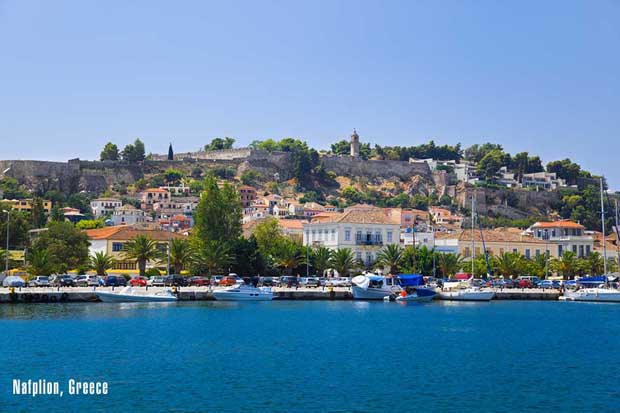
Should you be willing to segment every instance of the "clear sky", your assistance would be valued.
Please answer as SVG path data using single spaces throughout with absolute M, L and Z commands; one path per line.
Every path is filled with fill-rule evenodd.
M 441 144 L 499 142 L 510 152 L 525 151 L 541 155 L 544 162 L 569 157 L 596 173 L 606 174 L 613 188 L 620 188 L 620 1 L 612 1 L 354 1 L 319 0 L 307 1 L 60 1 L 0 0 L 0 159 L 96 159 L 104 142 L 113 141 L 121 147 L 140 136 L 150 152 L 165 153 L 171 141 L 176 151 L 196 150 L 215 137 L 234 136 L 241 145 L 263 138 L 300 137 L 319 149 L 348 136 L 355 126 L 363 140 L 386 145 L 415 145 L 432 139 Z

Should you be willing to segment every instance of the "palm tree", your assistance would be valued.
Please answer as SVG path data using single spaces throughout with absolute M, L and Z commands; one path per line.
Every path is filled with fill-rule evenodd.
M 184 268 L 191 260 L 192 254 L 192 250 L 190 246 L 189 241 L 185 239 L 178 239 L 172 239 L 170 243 L 170 262 L 174 270 L 174 274 L 180 274 Z
M 525 265 L 527 269 L 527 272 L 534 276 L 536 276 L 542 279 L 546 277 L 547 269 L 547 262 L 545 254 L 540 254 L 526 261 Z
M 333 252 L 331 259 L 331 266 L 337 271 L 340 276 L 348 276 L 351 271 L 358 267 L 358 263 L 351 249 L 345 248 L 341 248 Z
M 403 258 L 403 249 L 400 245 L 396 244 L 389 244 L 377 254 L 377 264 L 384 267 L 389 267 L 390 274 L 397 274 Z
M 400 265 L 404 271 L 412 273 L 416 273 L 419 267 L 419 270 L 426 275 L 430 275 L 430 272 L 432 272 L 432 255 L 428 254 L 429 251 L 425 245 L 421 249 L 417 249 L 410 245 L 405 247 L 402 252 Z M 430 269 L 428 273 L 425 273 L 427 261 L 430 263 Z
M 298 267 L 302 263 L 304 262 L 304 255 L 300 244 L 294 241 L 287 239 L 283 239 L 278 245 L 275 258 L 276 265 L 285 269 L 287 274 L 291 275 L 294 268 Z
M 128 241 L 124 246 L 124 257 L 131 260 L 135 260 L 138 266 L 140 276 L 144 276 L 146 271 L 146 266 L 148 262 L 155 261 L 160 261 L 164 254 L 159 250 L 157 242 L 144 235 L 139 235 Z
M 330 261 L 332 254 L 332 250 L 326 247 L 322 246 L 318 246 L 311 250 L 311 260 L 312 264 L 315 269 L 318 276 L 322 277 L 326 269 L 328 269 L 330 265 Z
M 602 255 L 596 251 L 588 255 L 584 260 L 584 269 L 588 272 L 593 276 L 598 275 L 603 273 L 604 269 L 604 263 Z
M 561 258 L 557 258 L 552 261 L 552 265 L 555 271 L 563 276 L 564 279 L 568 279 L 569 277 L 574 276 L 578 266 L 578 261 L 576 257 L 576 254 L 571 251 L 566 251 L 568 252 L 564 252 Z
M 223 270 L 233 261 L 233 256 L 227 246 L 223 243 L 212 240 L 195 245 L 193 249 L 193 253 L 191 258 L 192 270 L 195 273 L 206 273 L 209 278 L 217 271 Z
M 511 277 L 518 276 L 523 271 L 524 267 L 523 257 L 517 252 L 505 252 L 496 258 L 497 269 L 499 274 L 505 276 Z
M 47 249 L 34 249 L 30 251 L 28 271 L 31 276 L 48 275 L 53 272 L 53 267 L 50 255 Z
M 438 266 L 443 277 L 448 277 L 453 275 L 460 270 L 463 266 L 463 259 L 460 254 L 448 253 L 443 254 L 439 254 L 438 259 Z
M 116 260 L 112 256 L 100 251 L 95 253 L 95 255 L 90 257 L 90 264 L 92 268 L 96 271 L 97 275 L 101 276 L 105 276 L 108 269 L 113 268 Z

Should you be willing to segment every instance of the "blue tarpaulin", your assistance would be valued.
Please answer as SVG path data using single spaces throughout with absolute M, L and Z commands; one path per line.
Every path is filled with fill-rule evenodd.
M 422 275 L 418 274 L 399 274 L 398 277 L 400 280 L 400 285 L 404 287 L 410 287 L 421 286 L 425 285 L 425 282 Z
M 584 277 L 577 280 L 577 283 L 582 284 L 594 284 L 598 285 L 606 282 L 608 277 L 604 276 L 592 276 L 590 277 Z

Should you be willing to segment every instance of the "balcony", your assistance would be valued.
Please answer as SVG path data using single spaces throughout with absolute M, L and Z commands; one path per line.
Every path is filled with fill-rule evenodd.
M 363 239 L 358 238 L 355 242 L 356 245 L 368 245 L 372 246 L 376 245 L 380 246 L 384 244 L 383 243 L 382 239 L 369 239 L 361 238 Z

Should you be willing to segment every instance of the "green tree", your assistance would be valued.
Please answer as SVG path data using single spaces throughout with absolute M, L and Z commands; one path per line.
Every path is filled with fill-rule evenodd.
M 448 277 L 452 276 L 462 269 L 464 263 L 463 259 L 460 254 L 448 253 L 438 254 L 437 264 L 440 271 L 443 277 Z
M 235 139 L 227 137 L 223 138 L 214 138 L 209 144 L 205 145 L 205 151 L 221 150 L 226 149 L 232 149 L 235 142 Z
M 139 271 L 139 276 L 144 276 L 146 271 L 146 265 L 150 262 L 158 262 L 162 260 L 164 255 L 160 250 L 157 242 L 145 235 L 138 235 L 124 244 L 123 256 L 127 259 L 136 261 Z
M 104 221 L 100 219 L 96 220 L 82 220 L 76 223 L 75 225 L 76 229 L 83 230 L 95 229 L 99 228 L 103 228 L 105 225 Z
M 0 182 L 0 192 L 2 192 L 5 199 L 21 199 L 28 198 L 30 195 L 23 185 L 19 184 L 17 180 L 11 177 L 5 176 Z
M 228 246 L 220 242 L 213 240 L 208 240 L 206 241 L 196 241 L 193 246 L 194 252 L 192 256 L 192 272 L 195 274 L 206 274 L 209 278 L 216 272 L 225 270 L 232 261 L 234 257 L 232 255 Z
M 138 138 L 131 144 L 126 145 L 121 154 L 124 161 L 131 162 L 140 162 L 145 160 L 145 147 L 143 142 Z
M 323 246 L 315 246 L 311 251 L 311 261 L 312 265 L 316 272 L 318 276 L 322 277 L 325 271 L 329 268 L 332 255 L 332 251 L 328 248 Z
M 44 227 L 47 221 L 47 217 L 44 208 L 42 199 L 38 197 L 34 197 L 32 204 L 32 208 L 30 214 L 33 229 L 34 228 L 40 228 Z
M 351 272 L 359 267 L 359 264 L 356 259 L 351 249 L 347 248 L 341 248 L 333 251 L 330 264 L 332 268 L 336 270 L 340 276 L 348 276 Z
M 28 254 L 28 264 L 27 269 L 28 273 L 32 276 L 49 275 L 56 271 L 55 266 L 52 262 L 51 255 L 49 251 L 43 248 L 35 248 L 30 250 Z
M 496 175 L 499 170 L 503 165 L 504 161 L 504 153 L 499 150 L 492 150 L 487 153 L 484 156 L 480 161 L 477 166 L 477 172 L 486 179 L 490 180 L 494 179 Z
M 496 258 L 497 271 L 505 277 L 515 277 L 520 275 L 524 272 L 525 264 L 523 257 L 519 253 L 511 252 L 505 252 Z
M 397 274 L 399 270 L 403 257 L 403 249 L 400 245 L 396 244 L 389 244 L 381 250 L 377 255 L 377 259 L 376 264 L 385 267 L 389 267 L 389 274 Z
M 36 240 L 33 244 L 33 248 L 37 250 L 46 250 L 49 254 L 48 259 L 56 272 L 65 272 L 70 269 L 75 269 L 88 263 L 89 261 L 89 243 L 88 238 L 85 233 L 75 228 L 71 222 L 50 222 L 47 231 L 42 231 Z
M 218 187 L 217 182 L 214 177 L 206 177 L 204 181 L 204 189 L 194 215 L 195 223 L 193 230 L 199 240 L 208 241 L 212 240 L 227 243 L 236 239 L 241 235 L 242 207 L 238 192 L 235 188 L 228 183 L 224 183 L 222 187 Z
M 120 156 L 118 146 L 112 143 L 113 142 L 108 142 L 104 147 L 100 155 L 100 160 L 103 161 L 109 160 L 110 161 L 115 161 L 119 160 Z
M 556 173 L 557 177 L 561 178 L 566 180 L 568 185 L 573 185 L 577 183 L 577 179 L 581 174 L 581 166 L 573 162 L 567 158 L 563 160 L 554 161 L 547 163 L 547 172 Z
M 300 244 L 292 240 L 285 238 L 279 242 L 279 243 L 275 257 L 275 261 L 278 266 L 284 269 L 287 275 L 292 275 L 292 271 L 304 262 L 304 254 Z
M 251 169 L 248 169 L 241 174 L 240 178 L 241 182 L 245 185 L 253 186 L 256 185 L 257 181 L 259 178 L 259 173 Z
M 164 173 L 165 179 L 166 184 L 173 186 L 177 185 L 180 183 L 184 176 L 183 172 L 177 169 L 172 168 L 168 168 Z
M 584 268 L 589 274 L 593 276 L 603 274 L 604 270 L 604 261 L 602 256 L 599 252 L 595 251 L 588 255 L 584 260 Z
M 185 267 L 189 265 L 191 261 L 193 252 L 190 243 L 187 239 L 179 238 L 175 238 L 170 241 L 170 262 L 172 267 L 175 274 L 180 274 Z
M 116 261 L 112 256 L 103 252 L 97 251 L 94 256 L 90 256 L 90 265 L 93 270 L 95 270 L 98 276 L 105 276 L 108 270 L 113 268 Z
M 232 272 L 241 275 L 262 275 L 266 274 L 266 267 L 264 258 L 258 249 L 256 238 L 252 236 L 248 239 L 241 237 L 236 240 L 232 243 L 231 253 L 234 258 L 230 266 Z
M 554 271 L 561 275 L 564 279 L 568 279 L 576 274 L 578 267 L 578 259 L 576 258 L 576 254 L 571 251 L 567 251 L 559 258 L 555 258 L 551 261 L 551 265 Z

